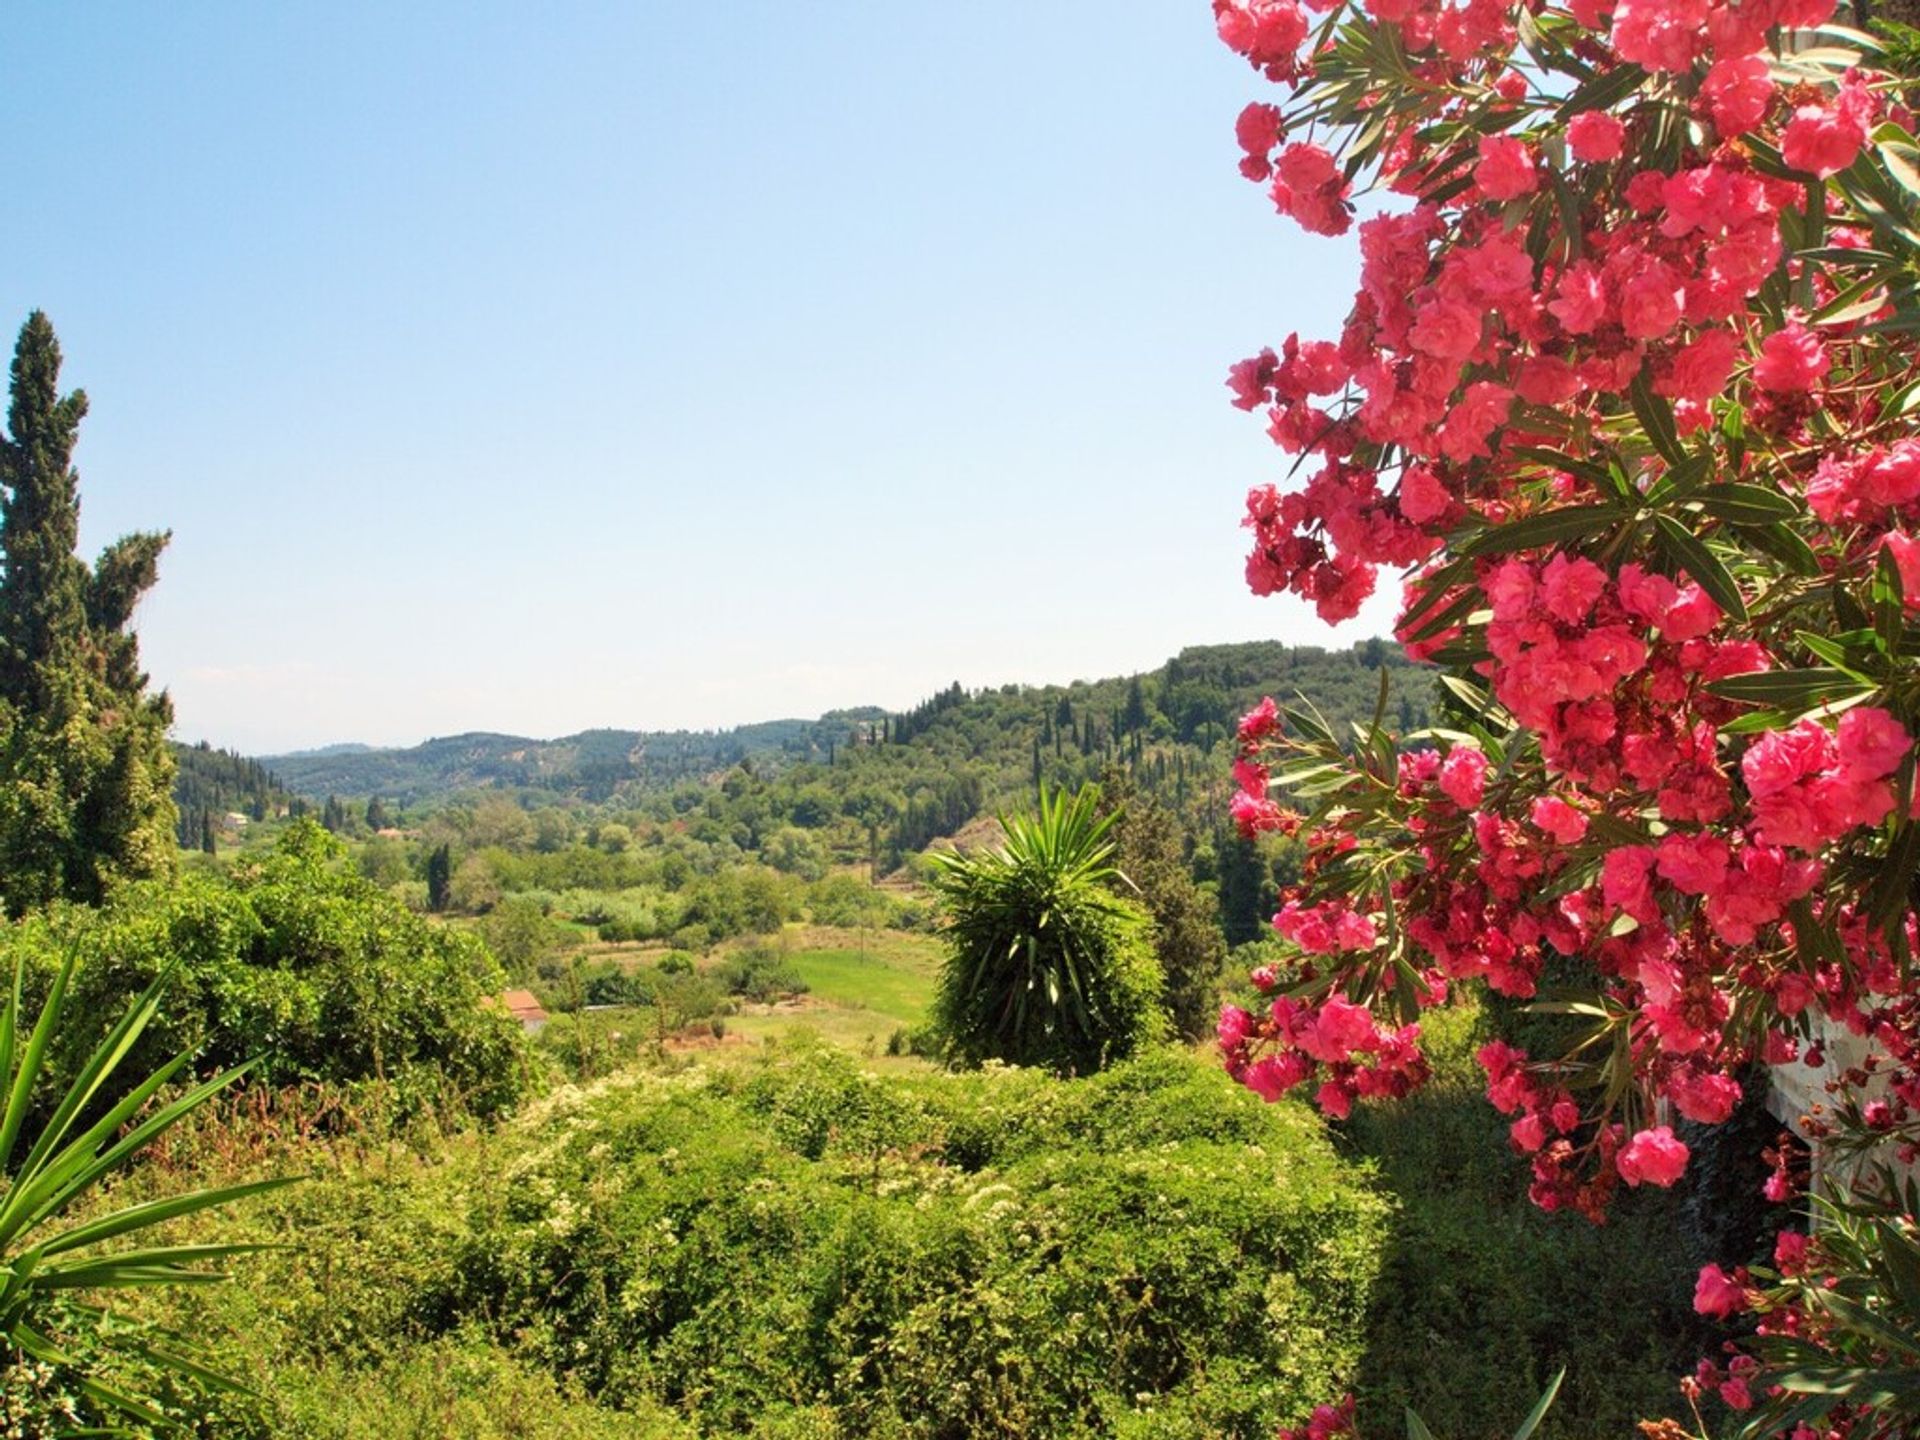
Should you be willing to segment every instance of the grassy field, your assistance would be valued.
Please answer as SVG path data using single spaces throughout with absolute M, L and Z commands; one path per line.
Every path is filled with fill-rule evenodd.
M 892 931 L 860 931 L 798 925 L 789 927 L 776 942 L 788 962 L 806 982 L 810 991 L 796 1003 L 747 1007 L 727 1020 L 728 1031 L 755 1040 L 797 1029 L 810 1029 L 832 1044 L 867 1055 L 883 1053 L 893 1032 L 922 1024 L 932 997 L 942 953 L 939 941 L 930 936 Z

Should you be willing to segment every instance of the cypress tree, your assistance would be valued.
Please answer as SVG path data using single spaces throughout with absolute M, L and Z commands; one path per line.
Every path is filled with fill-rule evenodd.
M 11 916 L 59 898 L 97 904 L 118 882 L 169 873 L 175 860 L 177 816 L 171 794 L 175 760 L 165 735 L 173 717 L 166 694 L 148 696 L 130 623 L 137 602 L 154 581 L 167 534 L 134 534 L 112 543 L 91 568 L 77 556 L 79 496 L 72 456 L 87 405 L 84 393 L 59 394 L 60 350 L 47 316 L 36 310 L 22 327 L 13 359 L 6 435 L 0 437 L 0 722 L 0 898 Z
M 217 854 L 216 833 L 211 811 L 203 811 L 201 815 L 200 840 L 200 847 L 205 854 L 212 855 Z
M 437 913 L 445 910 L 449 904 L 452 868 L 449 845 L 443 843 L 434 849 L 429 856 L 426 873 L 429 909 Z
M 1221 928 L 1229 945 L 1238 945 L 1262 937 L 1273 908 L 1272 879 L 1266 874 L 1255 843 L 1234 834 L 1220 848 L 1220 872 L 1218 894 Z
M 1196 885 L 1184 856 L 1183 838 L 1175 816 L 1140 792 L 1125 774 L 1111 766 L 1102 777 L 1100 809 L 1118 816 L 1112 835 L 1117 844 L 1116 863 L 1127 884 L 1115 888 L 1144 905 L 1154 919 L 1153 944 L 1165 974 L 1164 1002 L 1177 1033 L 1190 1040 L 1209 1034 L 1217 1016 L 1217 988 L 1226 960 L 1226 946 L 1213 901 Z

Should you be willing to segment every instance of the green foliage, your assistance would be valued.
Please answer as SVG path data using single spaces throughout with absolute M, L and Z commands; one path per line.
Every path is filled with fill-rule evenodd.
M 166 535 L 136 534 L 113 542 L 92 568 L 78 557 L 78 477 L 70 463 L 87 400 L 82 393 L 59 395 L 60 350 L 49 321 L 36 310 L 22 328 L 12 364 L 8 434 L 0 437 L 0 900 L 10 916 L 65 898 L 93 904 L 127 881 L 170 873 L 175 859 L 174 758 L 165 738 L 172 714 L 165 695 L 148 696 L 130 623 L 134 605 L 155 580 Z
M 182 848 L 199 844 L 205 820 L 211 819 L 218 823 L 228 812 L 243 815 L 251 822 L 261 822 L 284 811 L 292 800 L 281 788 L 272 773 L 259 763 L 228 750 L 217 750 L 204 741 L 192 746 L 175 743 L 171 746 L 175 762 L 173 797 L 180 819 L 177 831 Z
M 23 1002 L 23 965 L 16 959 L 10 993 L 0 1011 L 0 1177 L 0 1276 L 0 1374 L 9 1377 L 2 1410 L 13 1434 L 100 1434 L 99 1425 L 132 1422 L 174 1431 L 166 1401 L 127 1375 L 145 1371 L 169 1391 L 178 1384 L 232 1388 L 175 1335 L 155 1335 L 120 1325 L 98 1301 L 105 1294 L 160 1285 L 204 1285 L 226 1278 L 217 1263 L 257 1248 L 246 1244 L 168 1244 L 160 1226 L 289 1183 L 275 1180 L 192 1192 L 149 1203 L 101 1207 L 83 1219 L 80 1213 L 113 1175 L 239 1075 L 237 1068 L 161 1099 L 186 1071 L 191 1054 L 182 1052 L 144 1078 L 130 1083 L 122 1069 L 156 1016 L 167 976 L 157 976 L 62 1083 L 48 1063 L 60 1040 L 72 1037 L 75 961 L 70 954 L 57 972 L 36 1017 L 29 1021 Z M 44 1086 L 50 1091 L 48 1107 L 34 1104 Z
M 1112 893 L 1114 844 L 1108 837 L 1115 817 L 1098 815 L 1099 791 L 1089 786 L 1072 798 L 1042 791 L 1037 816 L 1007 818 L 1005 845 L 985 851 L 936 853 L 934 883 L 947 906 L 949 956 L 935 1004 L 935 1020 L 956 1059 L 973 1065 L 988 1059 L 1047 1066 L 1066 1073 L 1089 1073 L 1150 1043 L 1165 1023 L 1160 1009 L 1163 978 L 1151 947 L 1151 923 L 1143 910 Z
M 1815 1198 L 1812 1207 L 1818 1259 L 1801 1274 L 1783 1277 L 1772 1265 L 1756 1266 L 1754 1284 L 1767 1290 L 1767 1309 L 1795 1308 L 1807 1318 L 1804 1325 L 1776 1327 L 1746 1345 L 1764 1367 L 1753 1383 L 1760 1403 L 1735 1433 L 1743 1440 L 1756 1440 L 1804 1426 L 1818 1434 L 1851 1409 L 1879 1435 L 1910 1435 L 1920 1429 L 1920 1224 L 1920 1185 L 1881 1162 L 1869 1164 L 1854 1193 L 1841 1198 Z
M 451 840 L 462 853 L 492 845 L 549 856 L 571 849 L 572 827 L 554 812 L 557 797 L 596 838 L 630 830 L 634 847 L 591 863 L 570 855 L 565 879 L 551 871 L 499 877 L 502 889 L 621 889 L 652 881 L 638 852 L 666 838 L 760 854 L 763 861 L 811 880 L 822 847 L 838 865 L 877 859 L 885 867 L 984 814 L 1031 801 L 1038 783 L 1073 789 L 1119 763 L 1193 833 L 1210 833 L 1221 821 L 1211 790 L 1225 769 L 1233 721 L 1263 694 L 1307 693 L 1334 723 L 1372 715 L 1381 667 L 1394 678 L 1394 712 L 1408 729 L 1428 722 L 1428 673 L 1377 642 L 1342 651 L 1268 643 L 1191 647 L 1153 673 L 1057 686 L 950 689 L 901 717 L 870 709 L 832 712 L 813 721 L 784 721 L 704 735 L 596 731 L 549 742 L 480 733 L 435 740 L 405 752 L 349 747 L 271 761 L 286 783 L 307 795 L 401 796 L 413 816 L 432 810 L 432 844 Z
M 565 930 L 550 918 L 538 900 L 523 896 L 512 896 L 504 899 L 482 919 L 478 927 L 489 951 L 513 979 L 527 981 L 542 973 L 543 964 L 566 942 Z
M 836 1054 L 815 1052 L 753 1069 L 617 1082 L 601 1097 L 545 1115 L 508 1169 L 509 1184 L 475 1211 L 450 1294 L 424 1307 L 451 1316 L 484 1315 L 607 1404 L 678 1403 L 691 1411 L 705 1433 L 743 1433 L 784 1413 L 782 1434 L 937 1436 L 1134 1434 L 1266 1437 L 1337 1383 L 1353 1362 L 1386 1215 L 1296 1106 L 1266 1107 L 1221 1085 L 1204 1061 L 1163 1053 L 1071 1085 L 1022 1071 L 882 1082 Z M 1210 1431 L 1181 1428 L 1195 1413 L 1231 1418 Z
M 713 973 L 713 978 L 728 992 L 754 1002 L 762 1003 L 805 993 L 809 986 L 780 951 L 766 946 L 750 946 L 732 952 L 725 957 Z
M 1212 1033 L 1217 1020 L 1220 982 L 1227 950 L 1213 904 L 1195 883 L 1181 848 L 1181 835 L 1172 814 L 1136 788 L 1124 772 L 1113 767 L 1102 780 L 1102 810 L 1115 815 L 1116 866 L 1124 880 L 1121 893 L 1135 892 L 1153 920 L 1153 945 L 1165 977 L 1165 1004 L 1175 1031 L 1184 1038 L 1197 1039 Z
M 591 1404 L 577 1390 L 530 1366 L 474 1330 L 443 1337 L 405 1344 L 371 1368 L 326 1361 L 310 1371 L 292 1371 L 274 1394 L 272 1408 L 235 1426 L 251 1440 L 293 1435 L 305 1440 L 565 1440 L 695 1440 L 695 1434 L 662 1406 L 617 1412 Z
M 72 993 L 79 1014 L 112 1015 L 164 973 L 170 977 L 166 1008 L 143 1037 L 134 1059 L 149 1066 L 176 1051 L 194 1051 L 200 1066 L 226 1067 L 258 1056 L 260 1078 L 272 1084 L 381 1081 L 395 1088 L 405 1106 L 447 1106 L 495 1116 L 519 1102 L 529 1078 L 518 1026 L 482 1004 L 505 980 L 477 940 L 420 918 L 344 866 L 342 845 L 310 821 L 302 821 L 285 835 L 277 853 L 228 877 L 194 875 L 171 887 L 134 886 L 106 910 L 67 909 L 22 921 L 0 933 L 0 958 L 26 963 L 30 985 L 49 986 L 69 946 L 80 954 Z M 48 1059 L 54 1076 L 64 1083 L 84 1057 L 84 1035 L 63 1036 Z
M 812 919 L 817 924 L 849 929 L 883 927 L 894 921 L 901 907 L 883 892 L 866 883 L 856 876 L 842 873 L 827 876 L 809 887 L 807 906 Z
M 436 913 L 444 912 L 452 902 L 451 890 L 452 868 L 450 847 L 444 843 L 435 848 L 429 857 L 426 868 L 426 878 L 429 909 Z
M 1629 1435 L 1638 1419 L 1670 1412 L 1675 1400 L 1674 1376 L 1689 1368 L 1708 1342 L 1689 1306 L 1682 1196 L 1646 1191 L 1621 1197 L 1603 1228 L 1575 1215 L 1542 1213 L 1526 1199 L 1527 1164 L 1506 1143 L 1505 1120 L 1487 1105 L 1473 1051 L 1488 1037 L 1487 1016 L 1469 1007 L 1428 1013 L 1424 1025 L 1435 1078 L 1410 1098 L 1358 1107 L 1346 1128 L 1360 1153 L 1377 1160 L 1382 1185 L 1400 1201 L 1369 1318 L 1367 1354 L 1352 1388 L 1360 1399 L 1360 1433 L 1383 1436 L 1400 1431 L 1404 1407 L 1415 1408 L 1441 1437 L 1505 1434 L 1563 1366 L 1567 1374 L 1557 1410 L 1541 1426 L 1544 1437 Z
M 653 1004 L 655 986 L 645 970 L 630 970 L 614 961 L 609 960 L 581 967 L 579 972 L 584 1004 L 599 1006 L 635 1006 Z
M 1565 1377 L 1565 1370 L 1556 1375 L 1512 1436 L 1512 1440 L 1531 1440 L 1554 1403 Z M 1406 1412 L 1408 1440 L 1435 1440 L 1433 1434 L 1418 1414 L 1409 1408 Z

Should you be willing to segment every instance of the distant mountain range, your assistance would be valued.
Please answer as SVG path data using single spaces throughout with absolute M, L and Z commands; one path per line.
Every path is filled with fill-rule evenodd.
M 1085 752 L 1156 716 L 1167 740 L 1203 748 L 1225 735 L 1235 716 L 1262 693 L 1309 695 L 1334 719 L 1363 718 L 1374 706 L 1380 666 L 1414 679 L 1395 687 L 1400 727 L 1426 722 L 1429 685 L 1395 645 L 1375 639 L 1342 651 L 1269 642 L 1190 647 L 1152 671 L 1133 676 L 1042 687 L 1011 685 L 967 693 L 957 686 L 902 716 L 871 706 L 832 711 L 815 719 L 772 720 L 725 730 L 653 732 L 595 729 L 549 741 L 480 731 L 433 739 L 411 748 L 379 748 L 350 743 L 260 758 L 275 783 L 309 799 L 381 797 L 407 805 L 477 788 L 525 789 L 591 800 L 714 777 L 746 759 L 762 769 L 829 760 L 847 747 L 922 736 L 937 717 L 945 734 L 980 728 L 949 757 L 977 762 L 1005 747 L 997 768 L 1025 774 L 1028 751 L 1045 716 L 1082 714 L 1073 729 Z
M 714 732 L 645 732 L 597 729 L 548 741 L 479 731 L 432 739 L 414 747 L 391 750 L 350 743 L 264 758 L 262 762 L 288 790 L 310 797 L 379 795 L 408 804 L 441 793 L 487 787 L 556 790 L 601 800 L 625 785 L 648 788 L 712 774 L 750 758 L 777 756 L 789 761 L 819 758 L 879 723 L 886 711 L 868 707 L 832 712 L 814 720 L 775 720 Z

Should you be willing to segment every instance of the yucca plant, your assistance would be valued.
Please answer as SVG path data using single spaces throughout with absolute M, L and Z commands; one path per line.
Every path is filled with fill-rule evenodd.
M 22 1018 L 22 966 L 16 963 L 10 995 L 0 1014 L 0 1081 L 6 1086 L 0 1120 L 0 1346 L 22 1357 L 73 1372 L 75 1388 L 100 1414 L 84 1428 L 52 1433 L 127 1434 L 126 1423 L 164 1431 L 174 1424 L 161 1410 L 71 1355 L 51 1321 L 91 1323 L 93 1347 L 192 1387 L 240 1388 L 200 1360 L 135 1328 L 106 1325 L 107 1311 L 92 1299 L 102 1292 L 157 1285 L 214 1283 L 227 1278 L 216 1262 L 268 1247 L 250 1244 L 140 1245 L 167 1222 L 287 1184 L 290 1178 L 230 1186 L 126 1206 L 82 1220 L 75 1217 L 94 1188 L 249 1068 L 238 1066 L 162 1102 L 158 1098 L 190 1064 L 191 1052 L 183 1053 L 129 1089 L 116 1084 L 119 1067 L 158 1012 L 165 971 L 108 1031 L 43 1121 L 30 1128 L 29 1117 L 50 1045 L 65 1023 L 75 957 L 69 954 L 29 1030 Z M 110 1242 L 132 1240 L 132 1248 L 101 1249 Z
M 1164 981 L 1150 944 L 1150 921 L 1143 910 L 1110 888 L 1123 880 L 1113 863 L 1115 845 L 1108 835 L 1118 814 L 1098 814 L 1099 789 L 1087 785 L 1072 797 L 1042 788 L 1036 816 L 1001 817 L 1007 840 L 1000 847 L 967 853 L 935 852 L 933 882 L 946 903 L 948 956 L 935 1002 L 935 1020 L 954 1058 L 968 1064 L 993 1059 L 1084 1074 L 1131 1053 L 1165 1031 L 1160 999 Z
M 1566 1373 L 1564 1367 L 1553 1379 L 1539 1398 L 1532 1410 L 1513 1435 L 1512 1440 L 1531 1440 L 1556 1399 Z M 1436 1440 L 1432 1432 L 1411 1408 L 1406 1408 L 1405 1415 L 1408 1440 Z

